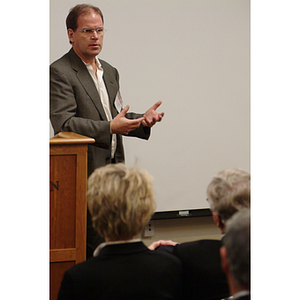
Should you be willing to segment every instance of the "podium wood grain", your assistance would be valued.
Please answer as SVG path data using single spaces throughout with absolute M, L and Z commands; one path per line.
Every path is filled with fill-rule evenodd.
M 94 139 L 90 138 L 70 132 L 60 132 L 50 140 L 50 300 L 56 300 L 58 292 L 64 272 L 74 265 L 86 259 L 86 217 L 87 207 L 86 200 L 87 178 L 87 154 L 88 144 L 95 143 Z

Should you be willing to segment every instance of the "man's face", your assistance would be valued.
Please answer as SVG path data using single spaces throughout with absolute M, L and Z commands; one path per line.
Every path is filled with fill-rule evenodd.
M 87 34 L 81 31 L 88 29 L 92 29 L 97 30 L 95 29 L 103 28 L 103 23 L 102 19 L 100 15 L 91 10 L 91 12 L 87 14 L 82 14 L 78 16 L 77 23 L 78 27 L 75 32 L 71 29 L 68 29 L 68 33 L 69 39 L 72 43 L 73 49 L 81 59 L 87 63 L 89 63 L 99 54 L 102 49 L 103 43 L 103 35 L 98 35 L 95 31 L 90 34 Z

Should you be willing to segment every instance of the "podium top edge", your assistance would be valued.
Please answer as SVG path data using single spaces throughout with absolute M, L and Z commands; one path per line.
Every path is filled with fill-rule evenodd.
M 96 141 L 92 138 L 88 137 L 72 132 L 60 132 L 50 139 L 50 143 L 51 145 L 56 144 L 91 144 L 95 142 Z

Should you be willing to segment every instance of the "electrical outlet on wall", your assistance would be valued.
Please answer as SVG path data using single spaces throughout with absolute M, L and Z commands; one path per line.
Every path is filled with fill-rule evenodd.
M 153 222 L 150 221 L 145 227 L 144 233 L 144 237 L 149 237 L 154 236 L 154 226 Z

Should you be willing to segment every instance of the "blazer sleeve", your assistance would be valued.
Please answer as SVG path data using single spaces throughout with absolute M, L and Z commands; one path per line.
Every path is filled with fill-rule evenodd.
M 99 114 L 93 106 L 89 107 L 87 103 L 89 100 L 85 92 L 81 92 L 77 82 L 72 76 L 62 69 L 59 64 L 52 64 L 50 67 L 50 117 L 55 133 L 62 131 L 69 131 L 73 132 L 94 138 L 97 146 L 107 149 L 109 149 L 111 141 L 110 128 L 110 122 L 105 120 L 100 119 Z
M 141 124 L 138 128 L 128 133 L 130 134 L 126 135 L 132 137 L 137 137 L 139 138 L 148 140 L 150 136 L 151 130 L 151 128 L 149 127 L 144 126 Z M 129 113 L 127 113 L 126 116 L 129 119 L 135 119 L 139 118 L 143 116 L 143 114 Z

